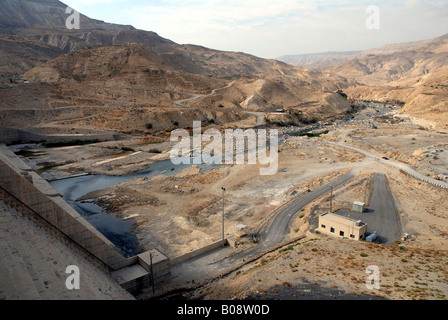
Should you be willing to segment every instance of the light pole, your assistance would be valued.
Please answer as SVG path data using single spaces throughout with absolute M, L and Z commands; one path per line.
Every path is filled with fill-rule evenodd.
M 332 184 L 331 186 L 331 190 L 330 205 L 330 213 L 334 212 L 333 211 L 333 190 L 334 188 Z
M 223 248 L 225 245 L 225 240 L 224 225 L 225 209 L 224 204 L 225 206 L 225 195 L 226 189 L 222 187 L 223 195 L 222 214 L 222 242 Z
M 153 295 L 155 292 L 154 276 L 153 274 L 153 259 L 152 259 L 153 257 L 151 252 L 149 252 L 150 260 L 150 267 L 151 277 L 150 275 L 151 279 L 152 287 Z

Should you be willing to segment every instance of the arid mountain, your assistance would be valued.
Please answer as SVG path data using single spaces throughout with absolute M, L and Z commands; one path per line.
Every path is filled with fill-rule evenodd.
M 4 32 L 15 34 L 25 29 L 43 26 L 56 29 L 61 28 L 65 28 L 67 16 L 71 15 L 66 13 L 67 5 L 57 0 L 0 0 L 1 9 L 0 14 L 0 28 Z M 122 30 L 134 29 L 130 26 L 124 26 L 113 24 L 109 24 L 102 21 L 91 19 L 81 14 L 80 17 L 80 25 L 85 29 Z
M 41 63 L 49 61 L 57 57 L 63 53 L 61 49 L 46 44 L 39 41 L 22 38 L 16 36 L 0 35 L 0 62 L 0 78 L 6 78 L 15 75 L 20 75 Z
M 121 46 L 98 47 L 76 51 L 60 56 L 25 73 L 24 78 L 28 80 L 56 84 L 67 87 L 80 84 L 111 86 L 145 87 L 149 90 L 160 89 L 175 91 L 198 92 L 207 93 L 216 88 L 225 85 L 225 81 L 177 70 L 171 66 L 160 56 L 144 44 L 130 44 Z
M 285 56 L 278 59 L 294 65 L 304 66 L 311 69 L 336 74 L 359 83 L 374 86 L 391 84 L 395 81 L 406 80 L 415 80 L 422 76 L 430 73 L 448 64 L 448 34 L 436 38 L 428 40 L 387 45 L 376 48 L 358 52 L 343 52 L 290 56 Z
M 353 55 L 328 56 L 329 60 L 325 60 L 308 64 L 307 67 L 325 73 L 336 74 L 360 84 L 343 90 L 352 99 L 402 103 L 404 107 L 401 113 L 420 119 L 425 127 L 439 127 L 446 128 L 448 124 L 448 90 L 446 80 L 448 76 L 448 34 L 433 39 L 408 43 L 392 44 L 360 52 Z
M 288 55 L 282 56 L 277 58 L 277 60 L 296 66 L 304 67 L 309 68 L 313 68 L 321 63 L 329 64 L 330 63 L 336 63 L 336 61 L 343 61 L 349 59 L 353 57 L 361 51 L 348 51 L 346 52 L 332 52 L 320 53 L 308 54 Z
M 193 105 L 201 108 L 218 104 L 225 108 L 232 109 L 241 109 L 247 111 L 274 111 L 278 109 L 285 109 L 289 111 L 288 115 L 269 116 L 277 122 L 301 124 L 312 119 L 323 120 L 343 116 L 351 109 L 347 101 L 338 95 L 331 92 L 323 92 L 306 86 L 302 86 L 299 82 L 281 78 L 270 77 L 263 79 L 243 79 L 232 82 L 229 86 L 217 91 L 215 95 L 206 97 L 193 102 Z
M 137 133 L 162 131 L 175 127 L 192 127 L 193 121 L 204 121 L 204 123 L 228 123 L 248 116 L 233 110 L 185 108 L 175 106 L 173 101 L 189 97 L 184 92 L 209 93 L 213 90 L 227 85 L 228 81 L 183 72 L 174 69 L 161 57 L 144 44 L 129 44 L 121 46 L 98 47 L 80 50 L 60 56 L 36 67 L 24 74 L 23 79 L 30 80 L 31 84 L 14 86 L 0 90 L 0 126 L 37 128 L 45 132 L 63 132 L 77 130 L 106 129 L 129 133 Z
M 11 54 L 2 62 L 9 67 L 14 64 L 21 66 L 4 71 L 23 74 L 23 78 L 32 82 L 31 86 L 0 92 L 0 121 L 1 125 L 22 126 L 61 127 L 113 129 L 128 132 L 133 130 L 139 132 L 165 130 L 174 126 L 191 127 L 193 120 L 200 120 L 210 123 L 223 124 L 251 117 L 244 111 L 270 111 L 280 108 L 293 110 L 300 115 L 295 121 L 311 118 L 325 119 L 346 114 L 351 105 L 334 92 L 356 84 L 341 76 L 297 67 L 275 60 L 267 60 L 243 53 L 218 51 L 195 45 L 181 45 L 159 36 L 155 33 L 136 29 L 131 26 L 115 25 L 81 16 L 80 29 L 66 29 L 65 22 L 68 16 L 65 4 L 57 0 L 26 1 L 0 0 L 4 10 L 0 15 L 0 33 L 9 34 L 5 39 L 20 39 L 14 47 L 30 48 L 29 53 L 21 55 L 17 48 L 15 57 Z M 184 93 L 204 95 L 191 103 L 193 108 L 181 108 L 173 102 L 190 97 Z M 33 56 L 33 63 L 25 63 Z
M 46 100 L 49 106 L 60 108 L 77 106 L 127 108 L 154 108 L 170 110 L 174 107 L 173 102 L 182 98 L 182 92 L 201 94 L 205 97 L 191 103 L 196 110 L 207 110 L 215 114 L 208 117 L 215 123 L 224 122 L 222 114 L 229 113 L 229 119 L 238 119 L 231 115 L 239 112 L 242 117 L 247 116 L 243 111 L 271 111 L 281 107 L 300 111 L 309 118 L 315 117 L 325 119 L 345 114 L 350 108 L 349 103 L 333 92 L 325 93 L 317 89 L 313 89 L 313 84 L 308 84 L 283 75 L 268 77 L 264 79 L 255 78 L 251 79 L 226 80 L 180 71 L 171 66 L 164 57 L 156 53 L 144 44 L 129 44 L 121 46 L 98 47 L 80 50 L 64 55 L 36 67 L 24 74 L 23 78 L 34 83 L 42 83 L 54 85 L 56 94 Z M 192 124 L 176 119 L 176 123 L 188 127 Z M 155 123 L 153 128 L 158 128 L 159 123 Z M 144 128 L 144 122 L 140 125 Z
M 324 72 L 334 73 L 361 83 L 374 86 L 392 84 L 397 81 L 408 80 L 416 80 L 421 77 L 439 69 L 444 66 L 448 65 L 448 34 L 430 40 L 399 44 L 393 44 L 361 52 L 355 55 L 344 57 L 345 61 L 335 60 L 314 64 L 312 67 Z
M 350 98 L 358 100 L 369 100 L 387 102 L 391 102 L 400 101 L 404 103 L 403 109 L 399 113 L 416 119 L 414 120 L 425 128 L 437 128 L 448 129 L 448 66 L 444 66 L 415 80 L 416 79 L 407 80 L 405 79 L 393 86 L 360 86 L 347 88 L 345 91 Z
M 58 0 L 50 0 L 30 1 L 0 0 L 2 7 L 2 13 L 0 13 L 0 32 L 18 35 L 24 38 L 41 41 L 48 45 L 55 47 L 66 53 L 85 48 L 100 46 L 124 45 L 130 43 L 141 43 L 149 46 L 152 50 L 160 55 L 174 68 L 178 70 L 212 77 L 231 78 L 247 78 L 277 75 L 294 79 L 300 81 L 305 85 L 313 85 L 315 88 L 334 91 L 352 84 L 340 76 L 331 75 L 296 67 L 274 60 L 267 60 L 243 53 L 219 51 L 210 49 L 195 45 L 180 45 L 159 36 L 153 32 L 138 30 L 130 26 L 117 25 L 91 19 L 81 14 L 80 30 L 68 30 L 65 26 L 65 21 L 69 15 L 66 11 L 67 6 Z

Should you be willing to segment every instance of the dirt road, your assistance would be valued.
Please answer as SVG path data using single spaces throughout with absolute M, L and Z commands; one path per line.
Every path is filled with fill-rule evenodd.
M 194 101 L 196 100 L 214 95 L 217 91 L 225 89 L 231 86 L 236 82 L 234 81 L 233 81 L 226 86 L 222 88 L 212 90 L 209 94 L 205 95 L 190 93 L 179 92 L 175 92 L 175 93 L 184 95 L 188 95 L 191 97 L 185 99 L 174 101 L 174 104 L 183 107 L 190 108 L 192 107 L 186 103 Z M 257 120 L 254 126 L 258 127 L 266 124 L 265 115 L 265 113 L 261 112 L 255 112 L 243 111 L 244 113 L 256 116 Z

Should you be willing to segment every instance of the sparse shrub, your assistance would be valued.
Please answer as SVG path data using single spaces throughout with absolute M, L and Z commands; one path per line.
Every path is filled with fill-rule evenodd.
M 311 138 L 316 137 L 320 137 L 321 135 L 325 135 L 329 133 L 329 130 L 324 131 L 319 133 L 303 133 L 298 136 L 307 136 Z
M 272 121 L 268 119 L 267 122 L 268 124 L 273 126 L 282 127 L 295 126 L 295 123 L 292 121 L 285 122 L 279 121 Z
M 366 257 L 369 255 L 363 252 L 359 255 L 362 257 Z
M 345 99 L 348 99 L 347 93 L 346 95 L 342 90 L 338 90 L 337 93 L 338 94 Z
M 68 146 L 85 145 L 89 144 L 98 143 L 99 141 L 98 139 L 95 139 L 91 140 L 60 140 L 43 142 L 42 145 L 46 148 L 51 148 Z
M 156 149 L 151 149 L 150 148 L 149 153 L 159 154 L 162 153 L 160 150 Z
M 129 147 L 122 147 L 121 150 L 123 151 L 130 152 L 134 152 L 135 150 Z
M 81 57 L 86 58 L 91 57 L 93 55 L 91 51 L 85 50 L 87 51 L 80 51 L 79 54 Z
M 281 253 L 295 249 L 294 248 L 294 246 L 292 245 L 289 246 L 280 250 L 279 249 L 279 253 Z

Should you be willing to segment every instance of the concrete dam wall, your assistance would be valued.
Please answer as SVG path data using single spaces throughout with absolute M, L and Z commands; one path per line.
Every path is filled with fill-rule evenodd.
M 27 208 L 53 228 L 67 237 L 93 257 L 99 260 L 118 282 L 125 288 L 130 291 L 146 287 L 150 284 L 164 281 L 170 278 L 169 258 L 156 250 L 151 250 L 151 259 L 157 257 L 150 266 L 150 256 L 148 252 L 126 259 L 109 240 L 82 217 L 76 210 L 72 208 L 50 184 L 36 173 L 16 155 L 4 145 L 0 145 L 0 188 L 19 203 Z
M 70 206 L 64 201 L 57 191 L 53 189 L 50 185 L 13 153 L 5 147 L 0 147 L 0 186 L 9 193 L 32 210 L 41 217 L 81 246 L 113 270 L 121 268 L 129 264 L 129 263 L 117 250 L 113 244 L 83 218 Z

